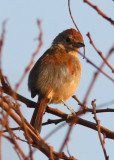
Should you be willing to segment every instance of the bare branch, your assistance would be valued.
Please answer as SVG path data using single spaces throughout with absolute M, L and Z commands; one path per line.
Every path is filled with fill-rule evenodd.
M 104 154 L 105 158 L 105 160 L 109 160 L 109 156 L 107 155 L 104 142 L 101 135 L 101 131 L 100 120 L 98 120 L 96 113 L 96 108 L 95 110 L 96 106 L 95 101 L 97 100 L 93 100 L 92 103 L 94 115 L 94 119 L 95 119 L 97 125 L 98 133 L 101 144 Z
M 86 104 L 88 100 L 90 94 L 93 88 L 93 86 L 94 86 L 96 81 L 98 77 L 101 72 L 100 72 L 103 68 L 105 64 L 105 61 L 103 61 L 100 66 L 99 68 L 101 68 L 96 72 L 95 73 L 91 82 L 85 95 L 83 102 L 83 104 Z M 113 46 L 107 55 L 105 59 L 109 60 L 108 59 L 110 58 L 111 54 L 114 50 L 112 49 L 114 49 Z M 114 82 L 114 79 L 111 80 Z
M 15 91 L 16 92 L 21 84 L 25 78 L 29 70 L 30 70 L 34 63 L 34 60 L 36 56 L 39 52 L 43 44 L 42 38 L 42 34 L 41 21 L 39 20 L 37 20 L 37 24 L 39 28 L 40 33 L 39 36 L 38 41 L 39 39 L 39 45 L 37 47 L 36 51 L 33 53 L 32 58 L 29 64 L 26 68 L 25 71 L 22 76 L 19 82 L 16 84 Z
M 105 63 L 106 65 L 107 63 L 107 65 L 112 71 L 113 74 L 114 72 L 114 68 L 108 63 L 107 58 L 104 57 L 102 52 L 96 48 L 96 47 L 93 41 L 89 32 L 88 31 L 87 35 L 89 39 L 91 44 L 96 51 L 100 56 Z M 112 48 L 112 52 L 114 52 L 114 45 Z M 110 56 L 110 55 L 109 54 L 109 56 Z
M 96 66 L 90 59 L 85 56 L 86 57 L 84 57 L 86 61 L 99 71 L 101 73 L 113 82 L 114 82 L 114 79 L 108 75 L 108 74 L 101 70 L 101 68 Z M 80 55 L 83 57 L 83 55 L 80 51 L 79 54 Z
M 108 21 L 113 25 L 114 25 L 114 20 L 113 20 L 104 13 L 97 7 L 99 6 L 94 5 L 90 2 L 87 0 L 82 0 L 90 6 L 97 11 L 98 14 L 102 16 L 102 17 Z
M 27 129 L 29 133 L 29 137 L 31 138 L 31 142 L 33 146 L 37 148 L 42 152 L 48 157 L 50 157 L 50 147 L 41 137 L 37 132 L 36 134 L 36 132 L 32 127 L 27 121 L 25 121 L 26 129 Z M 57 160 L 59 158 L 67 160 L 77 160 L 73 157 L 69 157 L 64 154 L 65 153 L 60 153 L 60 154 L 54 151 L 52 151 L 52 152 L 54 159 L 55 160 Z M 9 115 L 10 113 L 10 115 L 20 127 L 21 125 L 22 127 L 23 132 L 24 130 L 22 122 L 22 119 L 18 116 L 11 110 L 10 111 Z M 7 104 L 0 100 L 0 107 L 1 107 L 7 112 L 9 110 L 9 106 Z
M 69 128 L 65 138 L 61 146 L 59 153 L 61 153 L 63 150 L 65 146 L 65 144 L 66 146 L 69 140 L 70 135 L 74 125 L 75 124 L 71 124 L 71 126 Z
M 7 22 L 7 18 L 2 24 L 2 33 L 0 39 L 0 71 L 1 73 L 1 69 L 2 57 L 2 52 L 4 44 L 5 36 L 6 31 L 5 27 Z

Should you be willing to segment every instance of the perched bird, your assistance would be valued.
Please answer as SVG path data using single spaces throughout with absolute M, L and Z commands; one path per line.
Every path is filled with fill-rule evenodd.
M 77 54 L 80 48 L 85 46 L 84 43 L 83 39 L 80 33 L 74 29 L 67 29 L 59 34 L 54 40 L 51 47 L 43 54 L 35 64 L 31 71 L 30 72 L 28 80 L 28 87 L 31 92 L 31 97 L 34 98 L 37 94 L 38 96 L 38 104 L 34 111 L 31 121 L 31 125 L 37 130 L 38 130 L 40 134 L 42 122 L 43 115 L 46 109 L 47 104 L 52 103 L 60 103 L 64 102 L 74 94 L 79 84 L 79 83 L 81 76 L 81 65 L 79 59 L 77 58 Z

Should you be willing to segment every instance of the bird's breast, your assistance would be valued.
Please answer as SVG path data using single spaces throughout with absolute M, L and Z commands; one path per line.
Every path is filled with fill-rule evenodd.
M 59 74 L 60 72 L 59 78 L 54 81 L 56 82 L 52 84 L 55 84 L 53 85 L 53 89 L 51 93 L 52 93 L 52 99 L 51 97 L 52 101 L 50 102 L 55 103 L 61 103 L 63 99 L 63 101 L 65 101 L 72 96 L 75 92 L 79 84 L 81 76 L 81 65 L 78 59 L 79 58 L 75 58 L 75 59 L 69 61 L 69 63 L 66 63 L 63 69 L 62 68 L 60 69 L 59 67 Z

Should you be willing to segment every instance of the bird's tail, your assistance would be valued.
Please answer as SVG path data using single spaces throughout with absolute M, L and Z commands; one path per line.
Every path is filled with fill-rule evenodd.
M 31 122 L 30 122 L 33 127 L 37 130 L 38 130 L 39 134 L 41 131 L 42 123 L 43 115 L 45 112 L 47 105 L 47 98 L 43 97 L 44 98 L 39 98 L 38 103 L 36 104 L 38 104 L 33 113 L 31 120 Z

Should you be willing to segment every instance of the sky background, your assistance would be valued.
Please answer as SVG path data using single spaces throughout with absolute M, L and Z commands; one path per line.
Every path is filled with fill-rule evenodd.
M 50 47 L 53 40 L 60 32 L 69 28 L 75 28 L 69 15 L 68 9 L 68 5 L 67 0 L 22 0 L 0 0 L 0 34 L 2 30 L 2 22 L 7 19 L 5 41 L 3 52 L 2 64 L 3 72 L 8 78 L 11 85 L 14 88 L 17 83 L 24 72 L 25 67 L 30 63 L 31 57 L 37 46 L 38 41 L 34 39 L 38 38 L 39 30 L 36 23 L 37 19 L 41 20 L 41 24 L 43 33 L 43 46 L 36 58 L 35 61 Z M 81 0 L 80 1 L 72 0 L 71 3 L 71 9 L 73 17 L 79 28 L 83 36 L 86 49 L 86 56 L 99 67 L 102 61 L 101 59 L 90 44 L 87 36 L 86 35 L 89 31 L 91 34 L 91 36 L 97 48 L 102 51 L 105 57 L 114 43 L 114 26 L 104 19 L 94 10 Z M 97 132 L 85 127 L 78 125 L 76 125 L 73 130 L 68 144 L 71 155 L 75 157 L 80 160 L 103 160 L 104 158 L 103 152 L 100 143 Z M 91 96 L 89 97 L 88 106 L 91 107 L 91 101 L 95 98 L 97 105 L 114 100 L 114 86 L 112 82 L 107 78 L 103 75 L 100 75 L 91 93 Z M 81 79 L 80 84 L 76 92 L 77 97 L 82 101 L 86 93 L 88 87 L 92 79 L 96 69 L 86 62 L 83 58 L 79 56 L 80 62 L 81 60 L 83 70 Z M 47 141 L 58 152 L 60 148 L 68 129 L 68 123 L 63 128 L 58 131 L 50 138 Z M 90 0 L 95 4 L 106 14 L 113 19 L 114 17 L 114 2 L 111 0 Z M 113 131 L 114 131 L 114 113 L 104 113 L 100 114 L 96 114 L 101 121 L 101 125 Z M 19 159 L 13 149 L 13 146 L 7 141 L 3 138 L 3 148 L 2 146 L 3 154 L 3 160 L 12 159 Z M 106 149 L 109 156 L 110 160 L 114 160 L 114 144 L 113 140 L 106 139 Z M 18 91 L 22 95 L 30 99 L 31 99 L 30 94 L 28 90 L 27 84 L 28 74 Z M 32 115 L 33 109 L 29 109 L 23 103 L 21 109 L 21 110 L 26 119 L 30 121 Z M 51 126 L 43 127 L 42 131 L 41 136 L 44 137 L 52 130 L 58 126 L 53 125 L 49 125 Z M 74 109 L 78 111 L 79 107 L 75 101 L 71 97 L 66 103 Z M 47 157 L 40 152 L 35 150 L 34 159 L 47 160 Z M 93 115 L 88 113 L 80 117 L 94 122 Z M 51 107 L 58 108 L 67 113 L 71 113 L 62 105 L 50 105 Z M 28 154 L 28 146 L 21 142 L 20 143 L 23 150 Z M 44 122 L 49 118 L 57 119 L 55 117 L 46 113 L 44 117 Z M 110 76 L 114 78 L 114 75 L 112 74 L 110 69 L 106 66 L 104 69 Z M 114 65 L 114 52 L 109 61 L 111 65 Z M 17 126 L 12 120 L 10 122 L 12 127 Z M 21 132 L 16 132 L 18 135 L 23 137 L 23 132 L 19 131 Z M 114 106 L 110 105 L 105 107 L 113 108 Z M 33 101 L 37 101 L 36 97 Z M 66 152 L 66 147 L 64 151 Z M 80 50 L 83 52 L 83 49 Z

